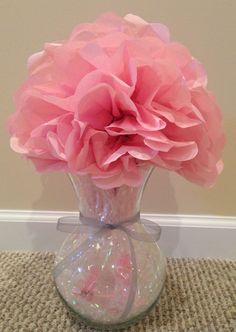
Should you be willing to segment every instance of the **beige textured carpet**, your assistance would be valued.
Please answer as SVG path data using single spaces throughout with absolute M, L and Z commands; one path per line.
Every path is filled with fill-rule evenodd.
M 187 331 L 191 332 L 236 331 L 236 262 L 219 260 L 168 259 L 168 272 L 166 284 L 159 303 L 145 319 L 123 331 L 139 332 L 164 332 Z M 53 263 L 54 255 L 47 253 L 12 253 L 0 252 L 0 332 L 88 332 L 97 330 L 88 328 L 74 320 L 60 301 L 53 285 L 50 273 Z

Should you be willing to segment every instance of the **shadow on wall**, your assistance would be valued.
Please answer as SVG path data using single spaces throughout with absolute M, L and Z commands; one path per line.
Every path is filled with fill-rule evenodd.
M 32 205 L 33 210 L 40 210 L 42 209 L 52 211 L 76 211 L 78 208 L 78 203 L 75 196 L 67 174 L 60 172 L 52 172 L 50 173 L 46 173 L 39 175 L 41 179 L 42 188 L 41 195 Z
M 78 210 L 78 203 L 74 194 L 72 187 L 66 174 L 62 173 L 57 173 L 53 172 L 51 173 L 37 174 L 40 176 L 42 189 L 40 197 L 32 204 L 32 211 L 41 211 L 43 206 L 44 211 L 74 211 Z M 62 243 L 64 239 L 66 234 L 58 231 L 57 232 L 55 223 L 45 223 L 45 224 L 42 228 L 40 224 L 28 223 L 27 225 L 32 246 L 33 250 L 40 251 L 43 246 L 46 251 L 54 251 L 59 248 Z M 42 238 L 44 239 L 45 245 L 42 242 Z M 53 233 L 54 237 L 55 238 L 51 238 Z
M 177 202 L 175 198 L 175 191 L 173 186 L 170 180 L 170 174 L 168 171 L 160 169 L 161 168 L 156 168 L 151 175 L 144 192 L 142 203 L 141 211 L 147 213 L 170 214 L 177 214 L 178 210 Z
M 143 198 L 142 203 L 141 211 L 144 213 L 171 214 L 178 214 L 178 207 L 177 202 L 175 196 L 175 191 L 173 186 L 170 180 L 170 172 L 157 168 L 159 169 L 155 169 L 151 176 L 145 189 Z M 174 256 L 175 249 L 177 248 L 180 240 L 180 227 L 172 227 L 167 231 L 168 226 L 166 227 L 162 227 L 162 232 L 160 240 L 160 246 L 166 256 Z
M 65 210 L 74 211 L 78 210 L 77 205 L 78 203 L 69 180 L 65 174 L 53 173 L 41 175 L 42 187 L 41 197 L 32 205 L 32 210 L 40 210 L 43 205 L 47 211 L 60 211 Z M 142 203 L 141 212 L 146 213 L 152 213 L 154 210 L 161 214 L 165 213 L 172 214 L 177 214 L 178 209 L 175 197 L 175 193 L 173 185 L 171 183 L 169 173 L 163 170 L 155 170 L 152 174 L 145 189 Z M 164 252 L 168 251 L 169 256 L 174 251 L 178 244 L 179 240 L 179 228 L 176 228 L 170 239 L 165 237 L 165 230 L 163 229 L 161 241 L 167 249 L 163 248 Z M 40 229 L 32 223 L 28 223 L 29 237 L 30 235 L 34 250 L 38 250 L 43 247 L 41 241 L 42 237 L 39 234 Z M 55 248 L 55 245 L 50 245 L 50 241 L 55 242 L 59 245 L 65 235 L 55 231 L 55 236 L 58 236 L 58 239 L 51 239 L 50 237 L 52 233 L 50 230 L 44 237 L 45 241 L 45 247 L 49 250 Z M 50 227 L 57 227 L 51 224 Z

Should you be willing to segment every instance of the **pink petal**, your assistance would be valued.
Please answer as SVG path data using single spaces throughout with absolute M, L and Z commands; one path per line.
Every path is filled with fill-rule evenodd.
M 137 122 L 137 120 L 132 116 L 127 115 L 120 120 L 112 122 L 112 123 L 105 128 L 108 134 L 112 136 L 128 135 L 132 134 L 136 134 L 138 130 L 141 130 L 142 128 Z
M 189 88 L 192 89 L 200 87 L 206 87 L 207 85 L 207 77 L 206 72 L 203 66 L 200 62 L 195 59 L 192 59 L 183 69 L 183 74 Z
M 135 25 L 139 25 L 143 26 L 144 24 L 144 26 L 148 24 L 145 20 L 140 17 L 136 15 L 131 14 L 127 14 L 124 18 L 124 20 Z
M 86 95 L 80 102 L 78 106 L 78 118 L 80 121 L 84 121 L 90 124 L 93 128 L 98 129 L 102 129 L 109 124 L 110 124 L 113 118 L 112 113 L 112 91 L 108 85 L 104 84 L 99 84 Z
M 200 119 L 191 117 L 186 115 L 180 111 L 176 111 L 164 106 L 154 102 L 152 105 L 153 106 L 152 111 L 160 117 L 167 119 L 169 122 L 173 123 L 177 126 L 183 128 L 192 127 L 201 124 L 201 123 Z
M 156 141 L 148 139 L 145 139 L 144 141 L 145 145 L 146 145 L 150 148 L 154 150 L 159 152 L 160 151 L 167 152 L 172 148 L 173 144 L 170 142 L 164 142 L 160 140 L 161 141 Z
M 80 50 L 80 54 L 85 60 L 91 64 L 96 68 L 105 72 L 111 73 L 112 71 L 111 65 L 110 64 L 110 60 L 102 48 L 97 45 L 93 43 L 90 43 Z
M 155 157 L 156 153 L 156 151 L 154 151 L 150 148 L 146 146 L 147 147 L 143 146 L 128 145 L 128 142 L 127 145 L 124 145 L 119 148 L 113 153 L 105 160 L 104 165 L 109 164 L 119 159 L 121 156 L 129 154 L 131 156 L 138 159 L 143 160 L 149 160 Z
M 50 150 L 53 156 L 58 159 L 64 160 L 65 158 L 64 148 L 62 144 L 56 134 L 52 132 L 49 132 L 47 135 L 47 140 L 49 144 L 50 148 Z
M 152 23 L 151 26 L 154 31 L 155 31 L 158 36 L 163 42 L 168 43 L 170 40 L 170 36 L 169 29 L 164 25 L 160 23 Z
M 135 91 L 132 97 L 135 101 L 141 104 L 145 104 L 149 105 L 152 101 L 157 92 L 161 82 L 159 77 L 155 71 L 154 72 L 152 67 L 147 66 L 143 66 L 138 68 L 137 77 L 137 83 L 135 89 Z
M 163 158 L 166 160 L 171 160 L 184 161 L 193 159 L 197 154 L 198 152 L 198 148 L 196 143 L 194 142 L 174 142 L 174 146 L 166 153 L 164 152 L 160 152 L 159 156 Z
M 156 130 L 160 130 L 166 127 L 166 125 L 165 121 L 164 121 L 156 115 L 151 112 L 143 107 L 144 106 L 138 106 L 138 111 L 136 117 L 137 121 L 141 126 L 143 129 L 144 130 L 151 130 L 149 131 Z
M 176 110 L 180 110 L 182 108 L 190 105 L 191 101 L 191 95 L 188 89 L 184 80 L 180 79 L 177 81 L 168 88 L 164 93 L 158 94 L 156 95 L 155 100 L 156 101 L 161 104 L 165 106 L 170 107 Z
M 29 150 L 23 145 L 21 145 L 20 139 L 18 137 L 12 136 L 10 139 L 10 146 L 12 149 L 13 150 L 18 153 L 25 154 L 29 153 Z

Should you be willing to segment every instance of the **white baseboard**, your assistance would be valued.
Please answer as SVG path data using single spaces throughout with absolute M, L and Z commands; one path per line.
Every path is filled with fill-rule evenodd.
M 158 223 L 162 226 L 162 234 L 159 243 L 164 252 L 168 256 L 177 257 L 214 258 L 229 259 L 236 260 L 236 217 L 213 216 L 171 215 L 143 214 L 142 217 Z M 57 251 L 63 240 L 67 234 L 56 231 L 56 224 L 59 217 L 63 216 L 74 215 L 76 212 L 54 211 L 33 211 L 11 210 L 0 210 L 0 250 L 54 251 Z

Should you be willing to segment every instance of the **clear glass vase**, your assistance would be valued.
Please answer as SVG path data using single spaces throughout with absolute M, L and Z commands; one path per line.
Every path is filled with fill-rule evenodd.
M 131 187 L 124 185 L 120 187 L 111 189 L 103 189 L 96 187 L 89 176 L 69 175 L 79 200 L 80 216 L 62 218 L 59 223 L 60 229 L 70 233 L 65 240 L 56 257 L 53 274 L 57 290 L 67 306 L 81 319 L 89 325 L 103 329 L 117 329 L 128 325 L 143 317 L 157 302 L 163 287 L 166 271 L 166 261 L 156 241 L 159 235 L 159 226 L 149 221 L 140 219 L 139 213 L 141 200 L 145 184 L 152 168 L 143 168 L 143 180 L 139 187 Z

